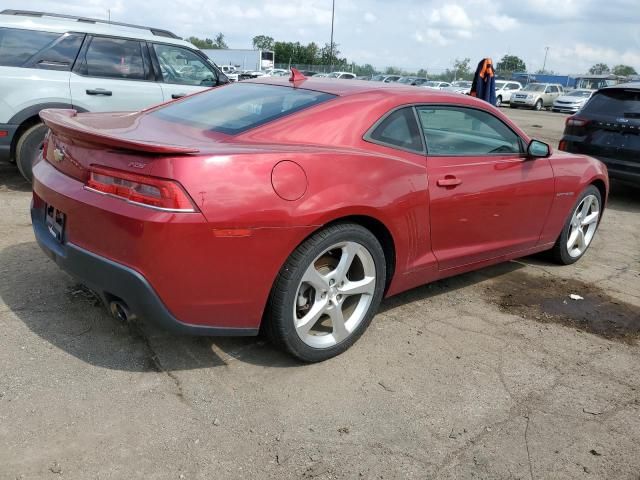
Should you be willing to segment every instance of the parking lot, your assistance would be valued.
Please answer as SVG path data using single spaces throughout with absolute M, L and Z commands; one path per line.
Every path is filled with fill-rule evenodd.
M 573 266 L 559 267 L 540 257 L 526 258 L 431 284 L 386 300 L 380 313 L 357 344 L 341 356 L 320 364 L 303 365 L 274 349 L 261 338 L 179 338 L 149 327 L 127 326 L 111 318 L 87 291 L 59 270 L 36 246 L 29 219 L 30 188 L 11 165 L 0 167 L 0 479 L 63 478 L 188 478 L 400 478 L 503 479 L 595 478 L 638 479 L 640 472 L 640 349 L 636 343 L 640 333 L 640 191 L 615 183 L 598 233 L 586 257 Z M 508 109 L 504 111 L 531 135 L 557 146 L 566 115 Z

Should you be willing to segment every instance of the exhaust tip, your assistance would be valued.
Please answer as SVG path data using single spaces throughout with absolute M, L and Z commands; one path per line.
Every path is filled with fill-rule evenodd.
M 110 311 L 113 317 L 125 323 L 133 320 L 133 317 L 124 303 L 119 301 L 112 301 L 109 305 Z

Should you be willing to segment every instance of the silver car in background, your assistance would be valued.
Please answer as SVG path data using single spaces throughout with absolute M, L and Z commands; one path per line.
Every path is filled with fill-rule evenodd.
M 451 92 L 455 93 L 464 94 L 470 94 L 471 89 L 472 85 L 472 81 L 452 81 L 451 86 L 442 88 L 443 91 Z
M 566 113 L 575 113 L 582 108 L 591 97 L 596 90 L 584 89 L 576 89 L 565 94 L 557 98 L 554 102 L 552 107 L 552 111 Z

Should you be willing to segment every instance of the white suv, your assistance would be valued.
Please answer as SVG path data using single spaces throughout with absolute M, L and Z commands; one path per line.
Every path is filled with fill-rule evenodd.
M 135 111 L 217 85 L 228 83 L 228 79 L 207 56 L 191 44 L 165 30 L 93 19 L 29 11 L 3 10 L 0 14 L 0 159 L 15 161 L 24 177 L 31 180 L 31 167 L 41 149 L 46 128 L 40 121 L 39 112 L 45 108 L 72 108 L 80 112 L 92 111 Z

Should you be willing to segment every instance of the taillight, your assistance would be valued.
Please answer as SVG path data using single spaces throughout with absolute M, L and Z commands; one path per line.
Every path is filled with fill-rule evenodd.
M 586 126 L 589 122 L 589 121 L 574 117 L 568 117 L 566 120 L 566 126 L 571 127 L 582 127 Z
M 567 141 L 565 140 L 561 140 L 559 143 L 558 150 L 565 151 L 567 151 Z
M 98 166 L 92 165 L 90 169 L 90 175 L 86 187 L 95 191 L 122 199 L 128 202 L 166 211 L 185 212 L 196 212 L 196 207 L 191 199 L 181 186 L 175 181 L 146 176 Z

